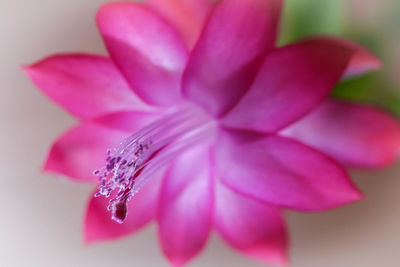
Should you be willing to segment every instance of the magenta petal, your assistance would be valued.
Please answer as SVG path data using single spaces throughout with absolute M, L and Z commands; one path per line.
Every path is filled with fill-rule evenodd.
M 382 62 L 374 55 L 369 51 L 363 47 L 355 43 L 349 42 L 349 41 L 336 38 L 328 38 L 318 38 L 323 39 L 338 43 L 338 45 L 342 45 L 347 46 L 351 49 L 353 49 L 354 53 L 352 57 L 344 75 L 345 78 L 361 75 L 371 71 L 381 69 L 382 67 Z
M 306 211 L 320 211 L 358 200 L 362 197 L 360 193 L 354 186 L 345 170 L 334 161 L 323 154 L 294 140 L 274 135 L 259 135 L 255 133 L 223 130 L 220 134 L 216 144 L 215 153 L 215 163 L 218 176 L 224 184 L 242 194 L 276 205 Z
M 112 58 L 138 96 L 150 104 L 166 106 L 175 103 L 181 99 L 180 86 L 180 82 L 182 73 L 187 60 L 187 50 L 178 33 L 165 21 L 153 12 L 142 5 L 134 3 L 110 3 L 103 6 L 99 11 L 97 15 L 97 23 L 107 48 Z
M 144 226 L 154 218 L 156 214 L 158 203 L 158 197 L 163 171 L 150 179 L 136 195 L 129 201 L 128 208 L 128 214 L 126 219 L 123 224 L 120 224 L 111 219 L 111 212 L 107 212 L 107 208 L 109 199 L 102 197 L 103 196 L 97 198 L 91 197 L 88 207 L 84 226 L 85 242 L 89 243 L 101 241 L 105 241 L 125 236 L 138 230 Z
M 276 208 L 250 198 L 245 197 L 231 190 L 217 182 L 216 188 L 214 217 L 216 229 L 225 240 L 233 247 L 248 256 L 268 263 L 283 264 L 287 264 L 288 260 L 287 258 L 288 238 L 283 218 L 280 211 Z
M 328 96 L 331 90 L 340 79 L 355 52 L 353 48 L 328 39 L 312 39 L 277 49 L 267 56 L 252 86 L 239 102 L 222 120 L 223 124 L 230 127 L 273 133 L 300 118 L 310 111 Z
M 283 131 L 284 134 L 310 145 L 330 155 L 339 161 L 351 166 L 362 167 L 379 167 L 386 166 L 393 162 L 397 157 L 400 150 L 400 125 L 397 119 L 393 116 L 383 111 L 376 108 L 334 100 L 329 100 L 319 107 L 309 115 Z
M 138 109 L 142 109 L 143 105 L 133 93 L 123 77 L 110 59 L 100 56 L 77 54 L 64 55 L 57 55 L 50 57 L 30 66 L 24 67 L 24 70 L 38 87 L 47 95 L 77 117 L 85 119 L 111 112 Z
M 278 0 L 267 1 L 263 0 L 231 1 L 225 0 L 216 6 L 203 33 L 194 49 L 185 72 L 183 82 L 183 92 L 186 97 L 198 104 L 215 116 L 220 116 L 232 107 L 246 91 L 249 87 L 255 75 L 266 52 L 273 48 L 276 39 L 282 1 Z
M 142 113 L 128 112 L 109 115 L 98 118 L 91 122 L 84 122 L 80 125 L 68 131 L 53 144 L 43 170 L 62 174 L 81 181 L 85 181 L 89 182 L 96 181 L 97 178 L 93 175 L 93 171 L 103 166 L 105 163 L 107 149 L 112 148 L 125 138 L 141 128 L 148 123 L 155 119 L 150 115 L 143 115 Z
M 158 220 L 160 241 L 163 251 L 169 260 L 176 266 L 182 266 L 199 253 L 202 249 L 207 241 L 212 223 L 212 214 L 213 196 L 211 175 L 211 171 L 209 165 L 209 147 L 198 146 L 200 147 L 191 149 L 178 157 L 168 171 L 161 189 L 160 203 Z
M 95 124 L 115 130 L 119 130 L 132 134 L 136 132 L 140 129 L 148 125 L 158 119 L 162 116 L 162 112 L 155 113 L 157 112 L 140 112 L 132 111 L 130 112 L 121 112 L 108 114 L 103 116 L 97 117 L 91 120 Z
M 161 14 L 180 32 L 189 48 L 192 48 L 198 39 L 202 30 L 204 23 L 215 4 L 213 0 L 145 0 L 153 9 L 157 11 Z
M 333 37 L 316 37 L 311 40 L 318 41 L 335 43 L 339 46 L 347 47 L 352 50 L 353 50 L 353 54 L 351 59 L 344 74 L 344 78 L 347 78 L 361 75 L 371 71 L 377 70 L 382 68 L 382 62 L 373 54 L 365 48 L 356 43 L 350 42 L 350 41 Z

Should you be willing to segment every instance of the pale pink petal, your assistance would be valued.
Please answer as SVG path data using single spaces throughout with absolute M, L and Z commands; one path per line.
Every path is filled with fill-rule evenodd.
M 76 116 L 85 119 L 116 111 L 143 109 L 143 105 L 140 101 L 134 94 L 124 79 L 110 59 L 100 56 L 77 54 L 65 54 L 52 56 L 30 66 L 23 67 L 24 70 L 38 87 L 48 96 Z
M 199 253 L 202 249 L 207 241 L 212 223 L 212 214 L 213 196 L 211 175 L 211 171 L 209 165 L 209 148 L 206 146 L 198 146 L 179 156 L 168 171 L 161 189 L 160 203 L 158 219 L 160 241 L 164 253 L 171 262 L 176 266 L 182 266 Z
M 352 47 L 327 39 L 312 39 L 277 49 L 267 56 L 252 86 L 239 102 L 222 120 L 223 124 L 230 127 L 267 132 L 274 132 L 292 123 L 309 112 L 324 100 L 343 75 L 353 55 L 357 52 Z
M 107 48 L 112 58 L 138 96 L 150 104 L 166 106 L 175 103 L 181 99 L 180 86 L 180 82 L 182 73 L 187 60 L 187 50 L 178 33 L 165 21 L 156 14 L 144 6 L 136 3 L 107 3 L 99 11 L 97 15 L 97 23 Z
M 216 1 L 210 0 L 147 0 L 146 2 L 155 10 L 164 16 L 180 33 L 183 37 L 188 47 L 192 48 L 198 39 L 199 37 L 205 22 L 213 8 Z
M 389 165 L 395 161 L 400 150 L 400 124 L 395 117 L 379 109 L 358 104 L 354 104 L 336 100 L 331 100 L 324 103 L 310 114 L 301 120 L 285 129 L 282 133 L 316 148 L 330 155 L 339 161 L 350 166 L 363 167 L 381 167 Z
M 216 184 L 214 217 L 216 229 L 225 240 L 234 248 L 248 256 L 268 263 L 283 264 L 287 264 L 288 260 L 287 258 L 288 238 L 283 217 L 280 211 L 276 208 L 239 194 L 231 190 L 217 182 Z
M 215 151 L 215 163 L 218 176 L 224 184 L 242 194 L 276 205 L 306 211 L 320 211 L 358 200 L 362 197 L 360 193 L 353 184 L 345 170 L 334 161 L 323 154 L 294 140 L 274 135 L 262 135 L 250 132 L 245 132 L 222 130 L 217 141 Z
M 105 241 L 125 236 L 138 230 L 144 226 L 154 218 L 157 211 L 159 190 L 162 178 L 163 171 L 150 179 L 148 183 L 146 183 L 138 193 L 137 192 L 128 203 L 128 214 L 126 219 L 123 224 L 120 224 L 111 219 L 111 212 L 107 211 L 107 208 L 109 199 L 102 196 L 97 198 L 91 197 L 89 202 L 85 220 L 84 230 L 85 242 L 89 243 L 101 241 Z
M 154 120 L 154 117 L 150 115 L 145 116 L 141 113 L 132 112 L 109 115 L 98 118 L 90 122 L 84 122 L 80 125 L 71 129 L 63 135 L 53 144 L 44 167 L 45 171 L 53 172 L 62 174 L 80 181 L 85 181 L 87 182 L 96 181 L 97 178 L 92 174 L 94 170 L 104 166 L 107 149 L 114 147 L 121 141 L 141 128 L 145 125 Z
M 185 72 L 183 82 L 183 94 L 189 99 L 195 102 L 215 116 L 220 116 L 232 107 L 246 91 L 249 87 L 267 51 L 271 50 L 274 46 L 277 35 L 278 23 L 282 4 L 282 0 L 249 0 L 245 1 L 233 0 L 226 0 L 217 5 L 207 24 L 203 33 L 194 49 Z

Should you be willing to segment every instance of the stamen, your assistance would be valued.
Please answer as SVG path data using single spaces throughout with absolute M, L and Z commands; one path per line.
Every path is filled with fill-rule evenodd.
M 153 174 L 166 164 L 172 160 L 180 153 L 189 146 L 207 136 L 206 130 L 210 121 L 207 117 L 202 116 L 198 116 L 198 113 L 191 110 L 185 111 L 182 110 L 165 117 L 151 124 L 122 141 L 119 145 L 114 148 L 107 151 L 106 163 L 104 167 L 92 173 L 98 177 L 99 183 L 99 189 L 95 196 L 96 197 L 104 196 L 109 199 L 113 195 L 106 210 L 112 211 L 112 219 L 119 223 L 123 223 L 127 216 L 128 210 L 127 203 L 140 189 L 150 178 Z

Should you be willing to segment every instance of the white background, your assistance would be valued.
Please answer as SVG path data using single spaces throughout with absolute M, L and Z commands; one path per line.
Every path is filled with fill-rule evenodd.
M 20 65 L 30 63 L 52 53 L 77 51 L 105 53 L 94 23 L 94 13 L 103 0 L 0 0 L 0 193 L 0 266 L 39 266 L 43 267 L 52 266 L 169 266 L 159 251 L 154 225 L 135 235 L 115 242 L 99 244 L 87 247 L 82 242 L 82 221 L 88 196 L 92 189 L 91 185 L 75 184 L 55 176 L 41 173 L 40 169 L 51 142 L 66 129 L 74 124 L 74 120 L 40 93 L 20 70 Z M 397 267 L 400 263 L 400 164 L 388 170 L 372 173 L 353 172 L 354 179 L 367 196 L 366 200 L 340 209 L 320 214 L 287 214 L 292 240 L 291 256 L 294 267 L 382 267 Z M 264 266 L 243 258 L 232 251 L 214 235 L 206 250 L 191 266 L 228 266 L 233 267 Z

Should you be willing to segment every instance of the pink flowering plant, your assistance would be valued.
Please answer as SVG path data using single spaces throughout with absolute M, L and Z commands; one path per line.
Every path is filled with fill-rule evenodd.
M 49 97 L 79 119 L 80 123 L 58 138 L 52 147 L 44 167 L 46 171 L 63 174 L 76 181 L 99 183 L 89 201 L 85 223 L 85 239 L 87 243 L 110 240 L 133 233 L 151 221 L 157 221 L 161 249 L 174 266 L 182 266 L 201 251 L 213 229 L 230 245 L 243 254 L 265 262 L 287 264 L 288 235 L 281 211 L 289 209 L 312 212 L 326 210 L 359 200 L 363 196 L 350 179 L 345 167 L 381 168 L 395 162 L 400 146 L 400 125 L 393 116 L 377 108 L 331 99 L 330 92 L 337 83 L 344 79 L 380 68 L 381 62 L 364 48 L 347 41 L 329 37 L 316 37 L 282 47 L 276 47 L 280 16 L 283 4 L 282 0 L 224 0 L 219 2 L 203 0 L 149 0 L 145 3 L 109 3 L 99 9 L 96 19 L 109 55 L 69 54 L 55 55 L 23 68 L 35 84 Z

